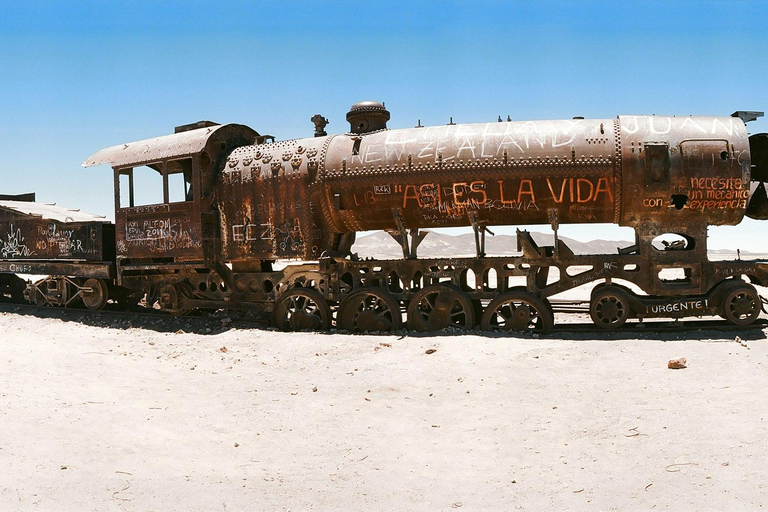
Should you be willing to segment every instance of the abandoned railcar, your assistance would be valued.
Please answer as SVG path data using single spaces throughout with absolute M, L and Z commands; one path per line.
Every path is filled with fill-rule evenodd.
M 768 198 L 762 181 L 768 180 L 768 134 L 747 135 L 746 123 L 763 114 L 743 111 L 726 117 L 620 116 L 614 119 L 573 119 L 554 121 L 517 121 L 387 129 L 390 113 L 380 102 L 355 103 L 347 115 L 349 132 L 327 136 L 323 116 L 314 115 L 315 137 L 280 141 L 242 125 L 201 122 L 176 128 L 173 134 L 107 148 L 86 159 L 84 166 L 110 164 L 114 174 L 115 223 L 72 223 L 70 230 L 96 230 L 94 257 L 48 252 L 4 251 L 0 260 L 0 283 L 17 299 L 22 285 L 14 274 L 48 274 L 48 278 L 24 286 L 23 296 L 38 304 L 65 305 L 79 296 L 94 310 L 104 306 L 111 297 L 126 300 L 142 296 L 174 315 L 197 309 L 241 308 L 268 312 L 277 328 L 291 330 L 395 331 L 403 327 L 424 332 L 446 328 L 548 332 L 555 321 L 549 297 L 594 281 L 588 309 L 596 326 L 617 329 L 631 318 L 719 315 L 739 326 L 755 322 L 763 304 L 753 284 L 768 285 L 768 261 L 710 261 L 707 256 L 707 227 L 739 224 L 745 216 L 768 219 Z M 557 235 L 559 225 L 572 223 L 613 223 L 635 229 L 635 244 L 611 254 L 576 255 Z M 419 258 L 418 248 L 428 228 L 470 226 L 475 234 L 475 257 Z M 491 226 L 550 225 L 554 232 L 553 246 L 538 246 L 528 232 L 518 230 L 518 245 L 505 256 L 486 256 L 485 240 Z M 402 248 L 402 260 L 360 260 L 350 251 L 358 231 L 387 230 Z M 13 239 L 21 221 L 0 216 L 0 232 L 9 245 Z M 666 233 L 677 234 L 680 241 L 660 248 L 653 240 Z M 41 233 L 48 229 L 42 219 L 35 226 Z M 680 271 L 673 279 L 666 276 L 669 268 Z M 641 294 L 622 283 L 633 283 Z

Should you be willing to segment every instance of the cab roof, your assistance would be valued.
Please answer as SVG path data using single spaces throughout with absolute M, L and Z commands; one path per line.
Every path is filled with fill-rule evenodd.
M 117 145 L 103 149 L 90 156 L 83 162 L 82 167 L 89 167 L 107 163 L 114 167 L 121 167 L 141 163 L 157 161 L 175 157 L 188 155 L 200 152 L 205 148 L 211 136 L 216 132 L 231 127 L 235 130 L 242 131 L 255 142 L 260 137 L 258 133 L 245 125 L 231 124 L 207 126 L 201 128 L 188 130 L 168 135 Z

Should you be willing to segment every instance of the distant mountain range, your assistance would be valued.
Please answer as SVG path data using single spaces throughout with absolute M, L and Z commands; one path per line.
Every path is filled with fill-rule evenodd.
M 423 257 L 471 257 L 475 255 L 474 233 L 452 235 L 430 231 L 418 248 L 418 256 Z M 352 248 L 352 252 L 360 256 L 381 259 L 397 259 L 402 257 L 402 252 L 397 242 L 388 234 L 382 231 L 358 238 Z M 618 249 L 631 246 L 634 242 L 623 240 L 618 241 L 600 239 L 584 242 L 561 236 L 559 237 L 576 255 L 591 254 L 617 254 Z M 517 254 L 517 240 L 515 235 L 500 234 L 495 236 L 486 235 L 486 253 L 490 256 L 507 256 Z M 553 245 L 553 234 L 530 232 L 533 238 L 539 246 Z M 735 259 L 737 252 L 728 250 L 709 251 L 710 258 L 714 260 Z M 763 256 L 741 251 L 742 259 L 753 259 Z
M 452 235 L 431 231 L 421 243 L 418 249 L 419 257 L 446 257 L 451 256 L 462 257 L 475 255 L 474 233 L 468 233 L 457 235 Z M 394 259 L 402 257 L 402 252 L 397 242 L 387 232 L 377 232 L 372 234 L 358 238 L 352 248 L 352 252 L 357 252 L 360 257 L 368 257 L 384 259 Z M 618 248 L 631 246 L 634 242 L 624 241 L 594 240 L 586 243 L 562 236 L 560 238 L 576 254 L 617 254 Z M 486 235 L 486 253 L 490 256 L 498 256 L 511 255 L 517 253 L 517 239 L 515 235 L 500 234 L 495 236 Z M 535 232 L 531 232 L 532 237 L 539 246 L 553 245 L 553 235 Z

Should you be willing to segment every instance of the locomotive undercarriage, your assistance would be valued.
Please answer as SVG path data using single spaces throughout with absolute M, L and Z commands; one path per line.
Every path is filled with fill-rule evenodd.
M 92 276 L 52 276 L 27 284 L 22 297 L 40 306 L 69 306 L 80 302 L 90 309 L 101 309 L 111 300 L 125 306 L 145 296 L 146 304 L 178 316 L 195 310 L 238 309 L 271 315 L 273 325 L 282 330 L 340 330 L 352 332 L 397 331 L 405 327 L 414 331 L 435 331 L 447 328 L 470 330 L 548 333 L 553 329 L 555 309 L 549 299 L 565 291 L 595 282 L 588 305 L 593 323 L 603 329 L 618 329 L 629 319 L 701 317 L 719 315 L 735 325 L 748 325 L 756 320 L 762 309 L 762 300 L 752 284 L 768 284 L 768 261 L 713 261 L 700 258 L 699 251 L 651 250 L 650 236 L 638 236 L 638 244 L 613 254 L 576 255 L 555 236 L 555 245 L 539 247 L 527 231 L 517 231 L 519 256 L 481 257 L 482 247 L 478 242 L 476 258 L 406 258 L 395 260 L 356 259 L 329 257 L 272 270 L 272 262 L 263 262 L 261 272 L 216 271 L 202 262 L 178 262 L 118 260 L 116 272 L 98 265 Z M 16 300 L 20 299 L 22 281 L 11 274 L 2 274 L 0 292 Z M 679 270 L 672 278 L 662 278 L 665 268 Z M 409 245 L 408 255 L 415 256 L 416 244 Z
M 737 325 L 747 325 L 756 320 L 762 309 L 762 301 L 755 288 L 743 279 L 759 284 L 768 282 L 768 262 L 741 261 L 701 262 L 696 255 L 672 255 L 670 250 L 650 257 L 635 247 L 630 254 L 575 255 L 561 240 L 551 247 L 538 247 L 528 232 L 518 232 L 518 243 L 522 256 L 430 259 L 377 260 L 359 261 L 332 259 L 321 261 L 321 269 L 328 273 L 332 288 L 326 297 L 337 304 L 336 327 L 348 331 L 396 330 L 400 328 L 404 311 L 408 330 L 432 331 L 450 327 L 465 329 L 479 328 L 484 331 L 522 331 L 546 333 L 553 329 L 554 311 L 549 298 L 562 292 L 590 283 L 598 283 L 590 295 L 589 312 L 595 325 L 607 329 L 617 329 L 630 318 L 676 318 L 718 315 Z M 660 274 L 671 265 L 679 270 L 680 278 L 661 279 Z M 291 322 L 277 315 L 274 321 L 279 325 Z M 310 308 L 316 308 L 315 301 L 307 297 Z M 640 289 L 636 292 L 622 282 Z

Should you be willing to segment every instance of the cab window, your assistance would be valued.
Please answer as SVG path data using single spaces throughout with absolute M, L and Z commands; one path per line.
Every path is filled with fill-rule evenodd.
M 163 184 L 162 163 L 156 163 L 122 169 L 119 172 L 119 190 L 120 208 L 159 204 L 163 203 Z
M 193 200 L 192 179 L 192 158 L 183 158 L 185 159 L 172 160 L 167 163 L 166 171 L 168 184 L 168 202 L 173 203 L 191 201 Z
M 167 203 L 175 203 L 193 201 L 193 172 L 192 157 L 173 160 L 119 169 L 117 183 L 119 208 L 126 208 Z

